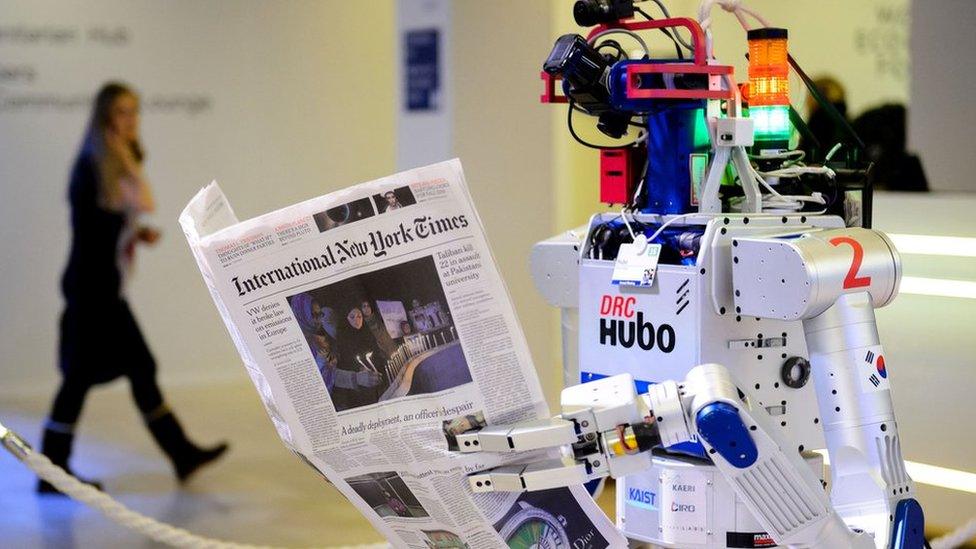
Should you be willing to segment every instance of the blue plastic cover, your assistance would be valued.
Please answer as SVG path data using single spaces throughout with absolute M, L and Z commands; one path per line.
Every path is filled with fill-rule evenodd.
M 699 436 L 707 442 L 719 454 L 727 461 L 734 466 L 741 469 L 751 466 L 758 459 L 758 450 L 746 426 L 739 415 L 737 408 L 725 402 L 715 402 L 704 407 L 697 413 L 696 422 Z
M 704 100 L 650 99 L 630 99 L 626 98 L 627 76 L 626 72 L 629 65 L 674 62 L 678 60 L 626 60 L 614 64 L 611 68 L 608 82 L 611 96 L 610 103 L 616 110 L 646 114 L 648 136 L 646 142 L 648 153 L 648 168 L 644 180 L 641 213 L 681 214 L 693 211 L 692 198 L 691 155 L 707 148 L 702 149 L 696 145 L 696 127 L 699 118 L 703 116 Z M 661 75 L 646 75 L 651 80 Z
M 894 530 L 891 543 L 891 549 L 921 549 L 925 546 L 924 529 L 924 514 L 920 504 L 912 497 L 899 502 L 896 507 L 894 519 Z

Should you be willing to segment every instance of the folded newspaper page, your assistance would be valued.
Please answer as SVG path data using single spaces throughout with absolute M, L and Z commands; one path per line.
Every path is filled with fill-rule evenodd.
M 239 223 L 216 182 L 199 191 L 179 218 L 208 288 L 283 443 L 342 492 L 394 546 L 416 548 L 526 547 L 592 549 L 627 546 L 625 541 L 581 486 L 528 493 L 472 494 L 465 474 L 508 463 L 515 457 L 451 452 L 457 434 L 481 426 L 550 417 L 523 335 L 465 183 L 460 163 L 452 160 L 351 187 Z

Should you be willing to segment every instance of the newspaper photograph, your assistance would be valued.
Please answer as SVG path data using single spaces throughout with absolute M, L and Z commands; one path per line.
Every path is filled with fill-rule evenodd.
M 284 444 L 348 498 L 393 546 L 409 548 L 570 547 L 576 549 L 624 548 L 627 544 L 582 486 L 528 493 L 472 494 L 465 475 L 482 469 L 546 456 L 541 452 L 528 455 L 458 454 L 456 435 L 479 427 L 550 417 L 524 337 L 467 188 L 459 160 L 451 160 L 358 185 L 240 222 L 216 182 L 202 189 L 187 206 L 179 219 L 209 291 L 260 397 Z
M 336 410 L 340 412 L 408 396 L 438 392 L 470 383 L 472 378 L 456 335 L 444 292 L 441 288 L 433 258 L 426 256 L 290 296 L 287 301 L 301 328 Z

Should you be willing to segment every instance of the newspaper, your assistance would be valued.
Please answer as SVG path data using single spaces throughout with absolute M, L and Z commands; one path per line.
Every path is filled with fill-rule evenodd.
M 530 493 L 473 494 L 465 477 L 470 472 L 509 463 L 514 456 L 452 453 L 456 434 L 481 426 L 550 417 L 523 335 L 465 183 L 460 163 L 453 160 L 361 184 L 240 223 L 216 182 L 199 191 L 179 217 L 197 263 L 248 372 L 284 444 L 343 493 L 395 547 L 427 548 L 550 547 L 586 549 L 627 546 L 625 541 L 581 486 Z

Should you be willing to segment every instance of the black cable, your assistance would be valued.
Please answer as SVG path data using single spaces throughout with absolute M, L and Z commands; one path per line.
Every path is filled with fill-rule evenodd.
M 836 205 L 841 198 L 841 193 L 842 191 L 841 184 L 836 178 L 827 178 L 830 182 L 828 183 L 829 187 L 833 190 L 833 194 L 829 203 L 825 205 L 825 209 L 829 209 Z
M 605 229 L 609 229 L 611 224 L 622 218 L 622 214 L 617 216 L 609 220 L 603 222 L 592 229 L 590 233 L 588 254 L 590 259 L 595 259 L 593 253 L 597 243 L 596 240 L 598 237 L 600 232 Z
M 924 548 L 927 549 L 932 549 L 930 544 L 928 540 L 923 538 Z
M 671 33 L 668 28 L 660 28 L 659 30 L 665 34 L 674 44 L 677 56 L 679 60 L 684 60 L 684 56 L 682 48 L 678 41 Z M 640 8 L 635 6 L 634 10 L 650 21 L 656 20 Z
M 636 209 L 641 210 L 640 204 L 643 192 L 647 190 L 641 184 L 646 184 L 647 174 L 650 164 L 650 155 L 648 154 L 645 160 L 642 172 L 638 181 L 638 192 L 633 195 L 627 205 L 627 208 L 632 210 Z
M 590 143 L 581 138 L 576 132 L 573 125 L 573 111 L 578 108 L 572 100 L 570 100 L 567 115 L 567 123 L 568 129 L 572 137 L 580 144 L 586 147 L 599 150 L 607 150 L 624 148 L 636 145 L 637 141 L 615 145 L 599 145 Z
M 677 27 L 676 27 L 671 30 L 682 46 L 687 49 L 690 53 L 694 54 L 695 50 L 694 46 L 690 44 L 681 37 Z M 653 0 L 660 10 L 665 18 L 671 18 L 672 16 L 664 4 L 662 0 Z
M 622 58 L 625 59 L 629 57 L 617 41 L 613 40 L 605 40 L 595 47 L 598 52 L 601 48 L 608 47 L 612 47 L 619 53 L 618 60 Z

